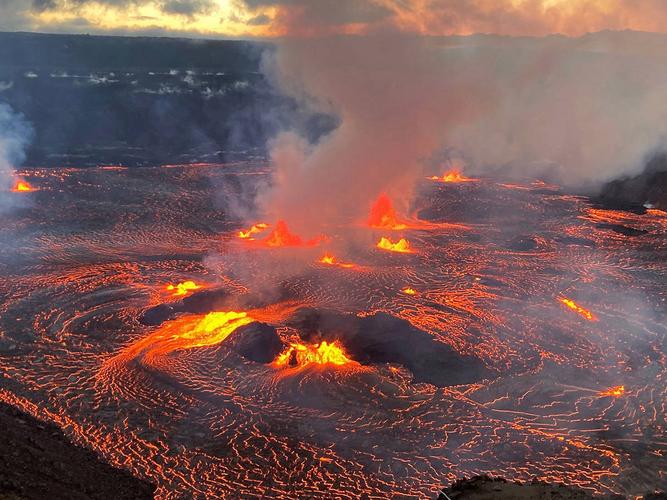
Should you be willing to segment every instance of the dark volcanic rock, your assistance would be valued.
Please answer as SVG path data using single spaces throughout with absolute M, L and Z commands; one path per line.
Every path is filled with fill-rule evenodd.
M 590 493 L 581 489 L 560 484 L 552 484 L 535 481 L 528 483 L 509 482 L 501 478 L 492 478 L 488 476 L 476 476 L 469 479 L 463 479 L 455 482 L 452 486 L 443 489 L 437 500 L 465 500 L 540 500 L 544 499 L 575 500 L 609 500 L 624 499 L 624 496 L 594 496 Z
M 263 323 L 252 323 L 236 329 L 229 337 L 228 340 L 233 345 L 236 352 L 245 358 L 252 361 L 260 363 L 270 363 L 284 350 L 285 346 L 277 333 L 276 329 L 270 325 Z
M 302 338 L 310 342 L 329 341 L 339 340 L 353 359 L 363 364 L 384 363 L 395 363 L 400 364 L 412 371 L 415 382 L 426 382 L 442 387 L 473 382 L 493 375 L 477 357 L 460 355 L 449 346 L 432 338 L 429 334 L 413 326 L 409 322 L 385 313 L 378 313 L 366 317 L 305 308 L 298 311 L 290 320 L 290 325 L 298 329 Z
M 618 224 L 602 223 L 596 225 L 596 227 L 602 229 L 608 229 L 623 235 L 628 236 L 638 236 L 649 233 L 648 231 L 634 228 Z
M 630 211 L 641 214 L 646 212 L 644 204 L 648 203 L 662 210 L 667 210 L 667 154 L 659 154 L 650 160 L 642 173 L 633 177 L 624 177 L 605 184 L 599 194 L 592 198 L 593 202 L 605 208 Z
M 60 429 L 54 425 L 42 422 L 7 404 L 0 403 L 0 488 L 0 499 L 152 499 L 155 486 L 133 477 L 129 472 L 115 468 L 104 462 L 92 451 L 76 446 L 67 440 Z

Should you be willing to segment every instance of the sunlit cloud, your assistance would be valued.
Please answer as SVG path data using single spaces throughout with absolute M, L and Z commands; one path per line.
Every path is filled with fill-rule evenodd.
M 314 36 L 339 33 L 358 34 L 390 30 L 427 35 L 443 35 L 483 33 L 538 36 L 556 33 L 575 36 L 595 31 L 627 29 L 662 32 L 667 30 L 667 4 L 662 0 L 315 0 L 32 0 L 5 0 L 0 7 L 0 29 L 13 30 L 58 31 L 101 33 L 106 32 L 184 34 L 217 37 L 251 37 Z

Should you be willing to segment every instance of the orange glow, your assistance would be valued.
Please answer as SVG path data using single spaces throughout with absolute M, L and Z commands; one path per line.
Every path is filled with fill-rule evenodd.
M 141 355 L 151 358 L 168 354 L 175 351 L 216 345 L 222 342 L 239 327 L 249 324 L 255 321 L 247 312 L 231 312 L 212 312 L 205 315 L 199 315 L 189 314 L 165 323 L 154 332 L 131 346 L 122 354 L 122 358 L 129 357 L 134 358 Z
M 34 190 L 34 189 L 28 182 L 21 180 L 17 180 L 12 189 L 12 191 L 17 192 L 29 192 Z
M 387 195 L 382 193 L 371 208 L 368 224 L 370 227 L 397 230 L 405 229 L 407 225 L 399 221 L 391 201 Z
M 409 243 L 405 238 L 401 238 L 398 242 L 392 243 L 388 238 L 382 237 L 377 244 L 377 248 L 394 252 L 403 253 L 413 253 Z
M 337 261 L 337 259 L 329 254 L 325 254 L 318 262 L 322 264 L 341 267 L 346 268 L 352 268 L 356 266 L 351 263 L 342 263 Z
M 269 227 L 269 225 L 265 223 L 259 223 L 252 226 L 246 230 L 240 230 L 238 233 L 238 237 L 242 239 L 253 239 L 252 236 L 257 233 L 261 232 Z
M 597 319 L 593 314 L 593 313 L 583 308 L 573 301 L 565 297 L 560 297 L 558 300 L 565 305 L 570 309 L 576 312 L 586 319 L 590 321 L 596 321 Z
M 413 288 L 407 287 L 403 289 L 402 288 L 402 292 L 405 294 L 410 295 L 416 295 L 417 293 Z
M 475 180 L 464 176 L 459 170 L 454 169 L 444 173 L 442 177 L 434 176 L 428 178 L 431 180 L 443 182 L 450 183 L 457 183 L 474 181 Z
M 623 385 L 619 385 L 621 386 L 617 386 L 607 389 L 609 390 L 599 392 L 598 395 L 601 397 L 619 397 L 625 394 L 625 389 Z
M 189 280 L 182 282 L 175 285 L 174 284 L 170 284 L 166 286 L 166 290 L 170 292 L 172 296 L 182 296 L 186 295 L 192 291 L 196 290 L 201 288 L 201 286 L 196 284 L 193 280 Z
M 298 343 L 291 344 L 283 353 L 278 356 L 274 362 L 276 366 L 280 367 L 287 366 L 304 366 L 310 364 L 331 364 L 339 366 L 345 365 L 353 362 L 346 354 L 343 348 L 335 342 L 330 344 L 323 340 L 321 344 L 309 345 Z
M 280 220 L 276 224 L 272 232 L 262 241 L 264 245 L 271 247 L 286 247 L 309 246 L 316 246 L 324 239 L 321 237 L 312 239 L 304 242 L 301 237 L 290 232 L 287 225 L 284 221 Z

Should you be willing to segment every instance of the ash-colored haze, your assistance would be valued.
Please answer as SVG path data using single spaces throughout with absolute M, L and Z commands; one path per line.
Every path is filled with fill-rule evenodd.
M 341 126 L 314 145 L 290 131 L 279 134 L 271 145 L 271 155 L 277 171 L 274 187 L 264 207 L 269 217 L 284 218 L 296 227 L 315 231 L 341 217 L 363 218 L 373 200 L 384 190 L 403 204 L 409 200 L 414 183 L 423 176 L 427 159 L 446 147 L 465 157 L 470 172 L 547 178 L 573 188 L 588 188 L 621 174 L 640 171 L 647 155 L 666 144 L 667 130 L 667 36 L 610 32 L 573 39 L 559 37 L 515 39 L 489 36 L 444 38 L 413 37 L 391 34 L 363 37 L 335 37 L 283 42 L 267 69 L 281 88 L 307 105 L 338 115 Z

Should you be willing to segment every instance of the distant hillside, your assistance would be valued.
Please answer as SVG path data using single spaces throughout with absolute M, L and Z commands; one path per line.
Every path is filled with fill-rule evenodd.
M 30 122 L 35 132 L 25 164 L 29 166 L 91 166 L 109 164 L 135 166 L 206 161 L 221 162 L 262 154 L 268 139 L 283 128 L 299 128 L 315 135 L 333 127 L 330 117 L 307 114 L 292 100 L 280 94 L 259 70 L 263 52 L 272 48 L 269 44 L 238 41 L 214 41 L 160 38 L 109 37 L 78 35 L 50 35 L 19 33 L 0 33 L 0 103 L 7 103 Z
M 242 72 L 258 71 L 261 52 L 271 46 L 263 43 L 227 40 L 216 41 L 167 38 L 95 36 L 85 35 L 60 35 L 25 33 L 12 33 L 0 32 L 0 66 L 28 69 L 36 67 L 44 68 L 93 69 L 168 69 L 173 68 L 212 69 L 224 67 L 229 71 Z

